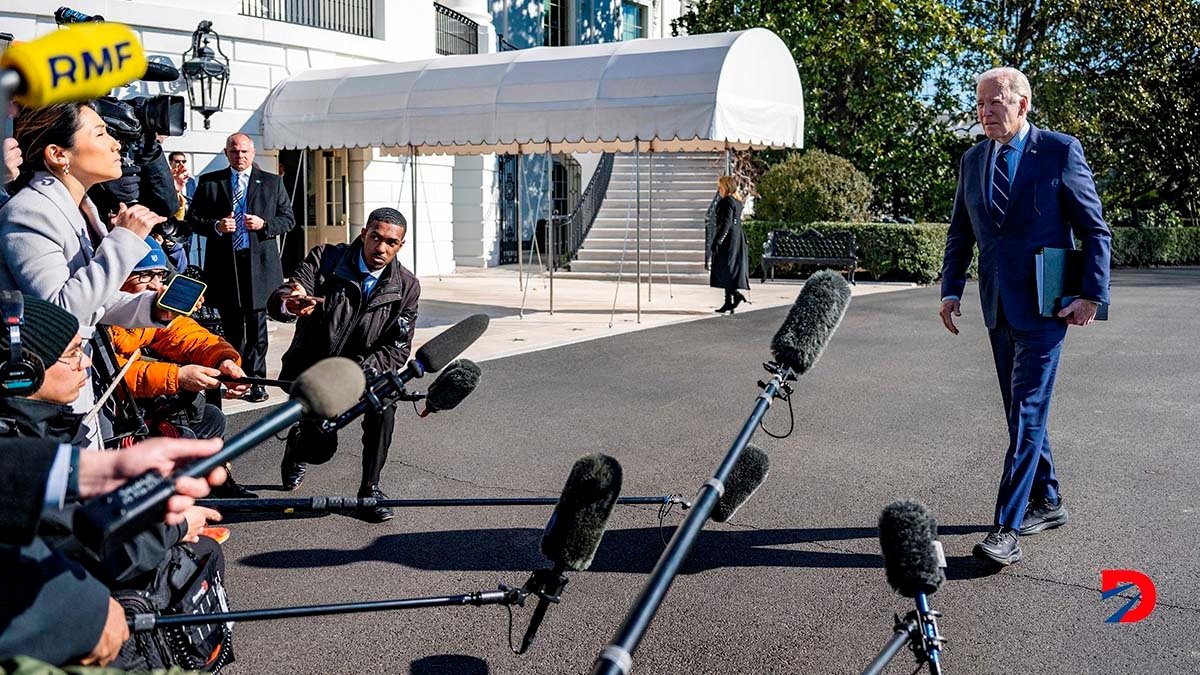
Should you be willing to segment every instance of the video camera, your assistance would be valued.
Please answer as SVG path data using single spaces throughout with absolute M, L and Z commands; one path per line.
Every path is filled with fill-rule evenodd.
M 155 228 L 154 233 L 163 237 L 164 248 L 172 249 L 188 235 L 180 222 L 171 218 L 178 209 L 178 199 L 169 165 L 158 140 L 158 136 L 182 136 L 186 129 L 186 102 L 182 96 L 161 95 L 123 99 L 108 96 L 97 99 L 94 103 L 97 112 L 107 125 L 109 133 L 121 144 L 123 177 L 92 187 L 89 194 L 102 216 L 107 218 L 117 211 L 120 203 L 128 205 L 139 203 L 169 220 Z M 151 62 L 142 81 L 175 82 L 181 75 L 170 63 Z M 86 14 L 61 6 L 54 14 L 58 25 L 104 21 L 103 16 Z

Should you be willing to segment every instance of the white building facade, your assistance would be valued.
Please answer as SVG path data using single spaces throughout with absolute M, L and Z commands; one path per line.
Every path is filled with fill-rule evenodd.
M 262 106 L 272 88 L 291 75 L 307 70 L 431 58 L 451 50 L 492 51 L 496 47 L 486 0 L 321 0 L 301 2 L 270 0 L 74 0 L 69 8 L 133 27 L 150 59 L 180 65 L 198 23 L 207 19 L 220 36 L 220 48 L 229 59 L 230 81 L 223 109 L 211 117 L 211 129 L 204 129 L 202 116 L 189 110 L 187 134 L 164 140 L 164 150 L 185 152 L 193 175 L 226 167 L 222 151 L 226 136 L 239 131 L 250 135 L 259 149 L 256 161 L 264 169 L 283 173 L 289 191 L 299 190 L 294 203 L 298 228 L 284 241 L 285 268 L 315 244 L 353 239 L 372 210 L 386 205 L 400 210 L 410 221 L 409 243 L 400 253 L 402 263 L 422 275 L 452 273 L 457 265 L 485 266 L 496 260 L 495 157 L 422 157 L 417 159 L 416 215 L 413 219 L 413 182 L 409 159 L 377 148 L 279 152 L 262 148 Z M 53 16 L 64 0 L 0 0 L 0 30 L 23 42 L 57 29 Z M 172 94 L 187 96 L 183 80 L 173 83 L 137 83 L 114 94 L 121 96 Z
M 204 129 L 202 116 L 189 110 L 187 134 L 164 141 L 164 150 L 185 152 L 193 176 L 227 166 L 221 151 L 228 134 L 241 131 L 256 141 L 259 167 L 281 173 L 293 195 L 297 227 L 282 243 L 285 270 L 290 270 L 314 244 L 352 240 L 373 208 L 395 207 L 409 219 L 408 244 L 400 251 L 401 262 L 421 276 L 452 273 L 458 266 L 483 267 L 499 264 L 504 215 L 513 209 L 502 187 L 512 168 L 494 156 L 419 156 L 414 164 L 404 153 L 380 148 L 280 151 L 263 148 L 263 105 L 273 88 L 288 77 L 307 70 L 435 58 L 442 55 L 671 36 L 671 22 L 693 4 L 686 0 L 320 0 L 74 0 L 69 6 L 74 10 L 131 26 L 141 40 L 149 58 L 180 66 L 199 22 L 208 20 L 220 37 L 220 48 L 229 59 L 230 82 L 222 111 L 211 116 L 211 129 Z M 57 29 L 53 16 L 64 0 L 0 0 L 0 30 L 25 41 Z M 600 155 L 577 155 L 560 159 L 573 168 L 554 183 L 555 212 L 570 210 L 593 171 Z M 119 96 L 187 95 L 183 80 L 173 83 L 138 83 L 114 93 Z M 532 239 L 542 190 L 527 193 L 522 238 Z M 525 170 L 527 186 L 541 186 L 546 163 L 530 156 Z

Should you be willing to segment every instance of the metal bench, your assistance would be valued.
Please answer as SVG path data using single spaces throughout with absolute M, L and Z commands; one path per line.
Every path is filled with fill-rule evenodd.
M 848 271 L 848 279 L 853 285 L 857 259 L 853 232 L 844 230 L 823 232 L 811 229 L 800 232 L 786 230 L 774 230 L 769 233 L 763 248 L 761 284 L 766 282 L 768 273 L 774 281 L 774 265 L 790 263 L 822 265 L 837 265 L 846 267 Z

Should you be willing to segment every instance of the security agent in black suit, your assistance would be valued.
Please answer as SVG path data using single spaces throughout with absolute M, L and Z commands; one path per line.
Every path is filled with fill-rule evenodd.
M 205 298 L 220 311 L 227 340 L 240 350 L 244 370 L 251 377 L 265 377 L 267 347 L 266 309 L 268 296 L 284 281 L 276 238 L 290 231 L 295 225 L 290 199 L 279 176 L 262 170 L 253 165 L 255 150 L 252 140 L 244 133 L 235 133 L 227 139 L 225 151 L 230 167 L 201 175 L 186 219 L 196 234 L 207 238 L 205 270 L 208 287 Z M 265 388 L 255 385 L 245 399 L 256 403 L 268 399 Z

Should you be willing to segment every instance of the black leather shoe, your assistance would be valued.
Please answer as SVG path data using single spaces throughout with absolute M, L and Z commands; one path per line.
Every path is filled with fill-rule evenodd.
M 375 523 L 381 523 L 391 519 L 395 516 L 392 509 L 384 506 L 363 506 L 356 509 L 356 516 L 365 521 Z M 369 498 L 377 500 L 384 500 L 388 499 L 387 495 L 383 492 L 377 484 L 373 484 L 359 490 L 358 498 Z
M 241 398 L 248 402 L 255 403 L 267 401 L 270 397 L 266 390 L 265 386 L 259 385 L 252 385 L 249 391 Z
M 213 487 L 211 491 L 211 496 L 220 499 L 257 499 L 258 495 L 242 486 L 235 481 L 230 463 L 226 462 L 224 465 L 227 472 L 227 477 L 225 482 L 221 485 Z
M 306 471 L 306 463 L 291 460 L 291 449 L 294 443 L 298 442 L 299 428 L 294 426 L 289 432 L 288 438 L 285 447 L 285 452 L 281 464 L 281 483 L 284 490 L 289 491 L 294 491 L 302 484 Z
M 1069 517 L 1060 497 L 1057 503 L 1052 503 L 1043 498 L 1030 503 L 1018 533 L 1022 536 L 1035 534 L 1045 530 L 1059 527 L 1068 522 Z
M 728 312 L 732 313 L 734 306 L 730 302 L 726 302 L 725 304 L 713 311 L 719 314 Z
M 983 541 L 974 547 L 973 552 L 975 556 L 989 560 L 1003 566 L 1009 565 L 1021 560 L 1022 556 L 1017 531 L 1010 528 L 995 527 L 986 537 Z

